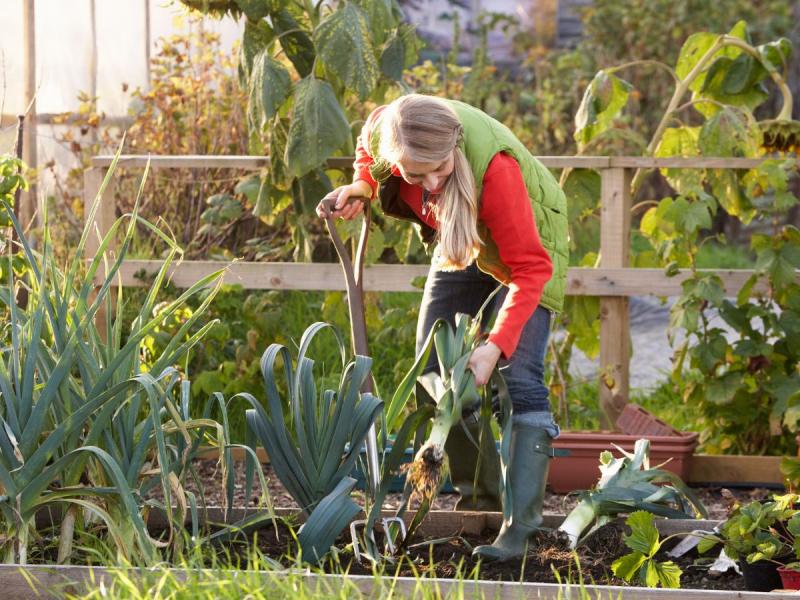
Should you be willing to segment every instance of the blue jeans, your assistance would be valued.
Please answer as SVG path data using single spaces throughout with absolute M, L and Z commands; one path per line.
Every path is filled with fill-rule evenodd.
M 514 421 L 546 429 L 552 438 L 558 437 L 559 428 L 553 421 L 549 403 L 549 391 L 544 382 L 544 361 L 549 335 L 551 312 L 540 306 L 535 311 L 523 328 L 517 348 L 509 360 L 500 359 L 500 371 L 506 381 L 513 406 Z M 481 271 L 473 264 L 463 270 L 453 271 L 441 271 L 432 266 L 425 285 L 416 332 L 416 353 L 418 354 L 434 322 L 441 317 L 454 326 L 456 312 L 475 315 L 488 296 L 500 285 L 493 277 Z M 505 285 L 497 294 L 483 317 L 483 324 L 485 328 L 505 299 L 508 289 Z M 425 368 L 425 372 L 438 371 L 438 362 L 434 350 Z

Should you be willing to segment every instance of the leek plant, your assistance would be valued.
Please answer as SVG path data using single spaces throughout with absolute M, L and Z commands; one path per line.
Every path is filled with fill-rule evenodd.
M 458 426 L 464 413 L 478 409 L 481 404 L 481 393 L 476 385 L 474 375 L 468 365 L 472 350 L 484 341 L 481 331 L 481 310 L 475 318 L 465 314 L 457 314 L 455 331 L 445 321 L 440 320 L 435 323 L 427 344 L 434 343 L 439 364 L 439 372 L 429 372 L 417 378 L 421 389 L 435 405 L 430 433 L 415 455 L 414 459 L 408 469 L 408 479 L 411 494 L 424 502 L 431 502 L 437 493 L 447 472 L 447 460 L 445 444 L 450 431 L 454 426 Z M 502 378 L 496 368 L 490 380 L 503 404 L 503 413 L 510 417 L 510 403 Z M 491 416 L 491 398 L 486 387 L 484 396 L 488 410 L 481 411 L 488 421 Z M 505 418 L 505 425 L 510 425 L 510 419 Z
M 86 248 L 90 235 L 96 235 L 87 225 L 68 264 L 62 270 L 55 263 L 47 225 L 43 231 L 41 252 L 35 252 L 7 204 L 27 274 L 22 280 L 15 277 L 13 269 L 0 293 L 0 303 L 10 316 L 3 327 L 0 354 L 0 550 L 3 562 L 26 563 L 29 542 L 35 535 L 35 514 L 45 508 L 67 511 L 60 527 L 59 561 L 68 561 L 77 518 L 103 521 L 122 561 L 149 563 L 158 561 L 157 548 L 166 544 L 151 537 L 145 525 L 142 482 L 154 477 L 161 484 L 167 512 L 174 498 L 181 507 L 186 502 L 178 479 L 188 460 L 187 448 L 196 447 L 189 430 L 205 430 L 212 424 L 210 420 L 191 421 L 186 410 L 177 410 L 170 397 L 176 378 L 174 367 L 214 324 L 196 325 L 221 282 L 221 270 L 206 276 L 163 307 L 157 317 L 152 314 L 159 290 L 180 251 L 176 243 L 159 229 L 137 217 L 138 197 L 132 214 L 120 217 L 101 240 L 96 255 L 87 261 Z M 167 255 L 134 322 L 128 327 L 122 320 L 122 287 L 113 288 L 138 226 L 148 228 L 169 246 Z M 165 318 L 175 314 L 189 299 L 212 287 L 204 302 L 147 370 L 141 361 L 143 344 Z M 86 220 L 91 223 L 117 163 L 115 159 Z M 109 317 L 102 331 L 97 328 L 96 317 L 103 307 Z M 17 306 L 18 290 L 24 286 L 29 296 L 25 307 Z M 112 257 L 108 251 L 119 236 L 119 250 Z M 11 254 L 4 259 L 11 266 Z
M 348 361 L 346 345 L 339 331 L 327 323 L 317 322 L 307 328 L 301 339 L 295 367 L 287 347 L 279 344 L 270 345 L 261 358 L 261 368 L 266 388 L 266 404 L 261 403 L 249 393 L 239 394 L 251 407 L 246 412 L 249 445 L 254 446 L 256 437 L 266 450 L 277 476 L 308 518 L 298 536 L 304 560 L 315 563 L 327 552 L 338 535 L 361 510 L 349 495 L 356 482 L 350 476 L 371 425 L 382 412 L 383 402 L 373 394 L 360 392 L 362 385 L 369 376 L 372 362 L 370 358 L 358 355 Z M 315 361 L 309 356 L 310 345 L 316 336 L 325 329 L 333 333 L 342 369 L 336 389 L 318 390 L 314 372 Z M 275 367 L 281 360 L 283 377 L 276 374 Z M 253 464 L 248 454 L 248 482 Z M 283 406 L 288 408 L 288 420 Z
M 430 501 L 436 496 L 447 470 L 445 445 L 450 429 L 460 421 L 465 410 L 476 406 L 480 398 L 473 374 L 467 365 L 473 348 L 480 332 L 480 321 L 460 313 L 456 318 L 456 332 L 443 320 L 437 321 L 433 328 L 433 338 L 439 364 L 439 372 L 430 372 L 419 377 L 418 382 L 436 406 L 429 436 L 416 453 L 413 461 L 408 469 L 408 478 L 413 494 L 423 501 Z
M 503 433 L 500 453 L 503 464 L 508 465 L 511 418 L 511 401 L 504 380 L 496 368 L 488 385 L 479 390 L 468 364 L 472 350 L 483 341 L 481 326 L 483 311 L 495 294 L 491 294 L 474 318 L 464 314 L 457 314 L 455 331 L 444 319 L 435 322 L 414 364 L 393 396 L 387 411 L 385 429 L 394 429 L 416 383 L 418 408 L 409 414 L 398 433 L 392 450 L 382 466 L 382 484 L 369 517 L 367 529 L 378 518 L 381 502 L 386 493 L 393 474 L 399 466 L 405 447 L 415 432 L 424 432 L 430 423 L 430 433 L 423 443 L 419 445 L 412 463 L 405 467 L 408 475 L 404 492 L 405 501 L 397 514 L 402 515 L 412 497 L 418 498 L 420 502 L 403 543 L 398 545 L 398 550 L 404 548 L 426 516 L 447 473 L 446 441 L 451 428 L 459 426 L 464 412 L 480 410 L 481 424 L 481 435 L 493 435 L 490 426 L 494 399 L 499 404 L 501 429 Z M 422 373 L 434 346 L 439 364 L 439 372 Z M 504 494 L 510 493 L 504 480 Z M 483 447 L 479 440 L 473 440 L 476 446 Z M 367 547 L 374 552 L 374 544 Z
M 707 517 L 707 511 L 693 491 L 675 474 L 660 468 L 649 468 L 650 441 L 646 439 L 638 439 L 632 454 L 617 448 L 624 455 L 616 459 L 609 450 L 600 454 L 601 476 L 594 489 L 582 492 L 578 505 L 571 511 L 559 528 L 568 538 L 573 549 L 591 533 L 620 514 L 643 510 L 660 517 L 689 519 Z

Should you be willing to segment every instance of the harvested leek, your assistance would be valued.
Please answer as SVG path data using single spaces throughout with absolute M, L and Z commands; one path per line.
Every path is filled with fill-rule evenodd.
M 632 455 L 618 448 L 624 456 L 616 459 L 608 450 L 600 454 L 601 477 L 595 488 L 582 493 L 578 504 L 565 519 L 559 529 L 567 535 L 573 549 L 591 533 L 620 514 L 642 510 L 667 518 L 692 518 L 707 517 L 706 509 L 697 497 L 677 475 L 663 469 L 649 467 L 649 456 L 650 442 L 646 439 L 641 439 L 636 442 Z

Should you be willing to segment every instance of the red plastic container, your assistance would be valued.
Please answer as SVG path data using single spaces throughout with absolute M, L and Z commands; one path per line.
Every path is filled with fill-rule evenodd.
M 777 570 L 780 575 L 783 589 L 800 590 L 800 571 L 781 566 Z
M 680 432 L 645 409 L 634 403 L 627 403 L 616 422 L 616 429 L 625 434 L 635 435 L 656 436 L 671 436 L 680 435 Z
M 553 447 L 571 450 L 570 456 L 552 458 L 547 482 L 555 493 L 564 493 L 592 488 L 600 477 L 599 458 L 601 452 L 610 451 L 616 456 L 622 456 L 614 444 L 628 452 L 632 452 L 636 441 L 645 437 L 651 441 L 650 456 L 650 466 L 656 466 L 668 460 L 670 461 L 662 467 L 675 473 L 685 480 L 689 471 L 690 461 L 698 442 L 698 432 L 684 432 L 677 436 L 628 435 L 618 433 L 602 432 L 562 432 L 560 436 L 553 441 Z

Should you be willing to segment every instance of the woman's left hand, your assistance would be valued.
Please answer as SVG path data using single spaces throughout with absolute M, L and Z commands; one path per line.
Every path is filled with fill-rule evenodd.
M 472 352 L 468 365 L 474 374 L 476 383 L 479 387 L 484 385 L 488 382 L 491 375 L 501 354 L 500 348 L 492 342 L 488 342 L 476 348 L 473 352 Z

